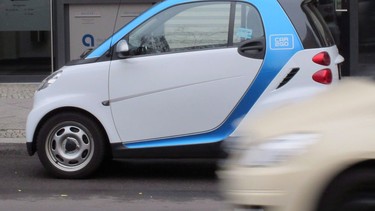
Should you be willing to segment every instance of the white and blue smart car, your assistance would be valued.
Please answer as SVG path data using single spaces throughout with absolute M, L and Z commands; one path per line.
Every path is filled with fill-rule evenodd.
M 343 60 L 327 27 L 315 7 L 315 1 L 309 0 L 167 0 L 156 5 L 122 28 L 81 60 L 71 62 L 44 80 L 35 94 L 34 105 L 27 122 L 27 148 L 30 156 L 36 152 L 45 168 L 55 176 L 65 178 L 80 178 L 88 176 L 96 171 L 106 157 L 117 158 L 146 158 L 211 157 L 218 156 L 220 143 L 234 134 L 243 117 L 247 118 L 257 110 L 304 96 L 308 96 L 337 82 L 340 76 L 338 66 Z

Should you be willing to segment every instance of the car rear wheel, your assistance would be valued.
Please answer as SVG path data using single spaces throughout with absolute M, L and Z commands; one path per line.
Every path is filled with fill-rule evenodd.
M 73 112 L 63 113 L 55 115 L 46 121 L 41 128 L 37 138 L 37 148 L 39 159 L 47 170 L 55 176 L 61 178 L 83 178 L 88 176 L 95 172 L 99 168 L 105 157 L 106 151 L 106 139 L 99 125 L 91 118 L 81 114 Z
M 323 195 L 317 208 L 317 211 L 349 211 L 353 210 L 358 211 L 370 211 L 375 210 L 375 170 L 365 168 L 353 171 L 346 173 L 340 176 L 332 183 L 329 186 Z

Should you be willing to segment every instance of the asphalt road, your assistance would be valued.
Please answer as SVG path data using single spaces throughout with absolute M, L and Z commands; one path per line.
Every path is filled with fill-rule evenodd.
M 112 161 L 104 167 L 92 178 L 84 180 L 69 180 L 55 179 L 47 174 L 36 156 L 29 157 L 26 152 L 24 144 L 0 144 L 0 210 L 15 211 L 25 210 L 30 211 L 50 210 L 57 211 L 68 211 L 125 210 L 164 210 L 227 210 L 226 206 L 218 191 L 219 187 L 215 171 L 215 165 L 214 161 L 200 160 L 196 161 L 188 160 L 179 161 L 167 160 L 130 160 Z

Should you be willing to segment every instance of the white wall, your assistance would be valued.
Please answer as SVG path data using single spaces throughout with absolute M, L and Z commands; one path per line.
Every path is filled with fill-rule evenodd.
M 80 55 L 88 48 L 95 48 L 108 38 L 114 32 L 114 27 L 116 31 L 124 25 L 139 15 L 143 11 L 152 6 L 152 4 L 122 4 L 117 18 L 118 23 L 115 27 L 115 22 L 118 8 L 117 4 L 100 5 L 96 4 L 89 5 L 69 5 L 69 26 L 70 36 L 69 34 L 70 41 L 69 45 L 70 49 L 70 60 L 79 59 Z M 82 40 L 83 36 L 88 34 L 94 36 L 94 46 L 85 46 Z M 91 43 L 90 38 L 86 38 L 86 42 Z

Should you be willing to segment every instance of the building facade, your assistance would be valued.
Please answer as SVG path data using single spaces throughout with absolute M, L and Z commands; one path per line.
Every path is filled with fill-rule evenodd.
M 20 1 L 2 0 L 0 4 L 0 82 L 37 82 L 41 80 L 47 75 L 59 68 L 71 60 L 79 59 L 82 52 L 91 48 L 95 48 L 115 31 L 160 0 L 24 0 Z M 367 71 L 375 71 L 375 32 L 375 4 L 375 0 L 319 0 L 319 7 L 332 32 L 342 54 L 346 60 L 342 67 L 342 72 L 344 76 L 355 75 L 365 75 Z

